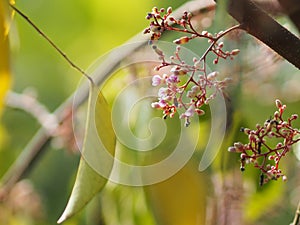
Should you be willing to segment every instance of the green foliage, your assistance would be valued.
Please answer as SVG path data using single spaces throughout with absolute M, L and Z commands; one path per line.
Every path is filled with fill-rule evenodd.
M 243 213 L 248 224 L 265 224 L 275 218 L 281 218 L 277 221 L 289 221 L 294 206 L 290 200 L 297 201 L 297 165 L 293 158 L 287 165 L 287 172 L 291 174 L 291 186 L 280 182 L 268 184 L 262 189 L 257 189 L 257 175 L 247 171 L 243 174 L 244 181 L 231 172 L 240 165 L 236 156 L 228 155 L 227 149 L 234 140 L 242 141 L 243 137 L 239 131 L 240 126 L 255 127 L 255 123 L 265 121 L 272 112 L 273 94 L 287 102 L 294 101 L 292 112 L 297 112 L 299 100 L 296 89 L 288 88 L 299 83 L 299 71 L 293 70 L 287 65 L 273 60 L 273 56 L 244 35 L 237 33 L 225 40 L 229 49 L 239 46 L 241 53 L 235 61 L 218 65 L 218 70 L 238 81 L 227 92 L 230 101 L 228 111 L 229 129 L 218 156 L 211 167 L 200 173 L 197 166 L 205 148 L 210 130 L 210 121 L 209 109 L 204 110 L 208 113 L 200 119 L 201 132 L 197 136 L 196 156 L 176 174 L 163 182 L 145 187 L 130 187 L 109 183 L 108 179 L 113 165 L 113 156 L 130 164 L 147 165 L 168 157 L 172 149 L 177 143 L 179 128 L 178 121 L 165 121 L 168 128 L 166 139 L 152 152 L 137 152 L 116 140 L 111 121 L 111 108 L 118 93 L 132 78 L 137 79 L 141 75 L 153 74 L 152 65 L 143 69 L 133 67 L 118 74 L 111 74 L 113 82 L 105 87 L 103 92 L 98 92 L 96 87 L 91 87 L 86 124 L 86 130 L 82 129 L 78 131 L 84 134 L 84 147 L 72 193 L 67 206 L 59 221 L 67 225 L 94 225 L 98 223 L 112 224 L 149 225 L 159 224 L 184 225 L 204 224 L 210 220 L 209 216 L 227 216 L 221 213 L 232 208 L 231 201 L 240 196 L 237 209 L 243 208 Z M 116 1 L 111 4 L 100 0 L 83 1 L 79 0 L 53 1 L 41 1 L 30 0 L 16 2 L 68 55 L 81 66 L 87 67 L 96 57 L 121 44 L 147 26 L 145 15 L 157 2 L 157 7 L 165 7 L 171 4 L 175 8 L 186 1 Z M 74 71 L 22 20 L 17 15 L 16 23 L 12 28 L 12 66 L 14 73 L 14 91 L 21 92 L 30 85 L 38 94 L 38 100 L 52 111 L 75 90 L 80 76 L 76 76 Z M 12 225 L 25 225 L 52 224 L 57 219 L 73 183 L 72 176 L 78 155 L 67 152 L 52 152 L 54 145 L 47 149 L 46 155 L 27 177 L 34 187 L 32 191 L 39 196 L 42 206 L 38 209 L 47 216 L 37 219 L 31 214 L 27 215 L 25 208 L 15 209 L 10 205 L 0 204 L 0 223 Z M 5 109 L 0 126 L 0 175 L 4 173 L 8 167 L 19 154 L 38 127 L 38 123 L 24 112 Z M 151 136 L 153 142 L 157 142 L 163 132 L 156 126 L 148 126 L 144 123 L 160 113 L 151 111 L 149 101 L 136 105 L 130 114 L 130 131 L 139 138 Z M 195 22 L 206 24 L 209 19 L 212 24 L 205 28 L 211 32 L 218 32 L 229 27 L 232 20 L 221 6 L 217 9 L 218 17 L 200 15 Z M 3 101 L 2 94 L 6 92 L 10 84 L 10 79 L 7 61 L 7 41 L 0 48 L 0 64 L 7 72 L 4 77 L 0 75 L 0 112 Z M 124 113 L 126 107 L 139 92 L 146 91 L 149 87 L 133 87 L 129 95 L 124 95 L 122 99 L 124 107 L 119 110 Z M 199 54 L 208 43 L 198 42 L 185 45 Z M 241 192 L 237 187 L 228 188 L 230 175 L 244 188 Z M 195 123 L 188 129 L 189 137 L 193 140 L 199 124 Z M 102 154 L 107 148 L 112 158 L 106 161 Z M 120 176 L 132 176 L 131 171 L 118 171 Z M 100 139 L 104 145 L 94 145 L 94 141 Z M 178 37 L 170 35 L 165 38 L 171 41 Z M 77 215 L 90 201 L 89 207 Z M 271 66 L 264 62 L 271 57 Z M 216 175 L 222 174 L 222 179 L 216 179 Z M 269 218 L 265 219 L 269 212 L 273 213 Z M 32 203 L 39 201 L 32 197 Z M 24 200 L 18 195 L 17 200 Z M 75 214 L 72 219 L 64 221 Z M 131 78 L 126 80 L 122 76 Z M 59 189 L 63 184 L 65 188 Z M 100 192 L 100 198 L 96 195 Z
M 90 89 L 87 114 L 86 128 L 82 152 L 82 156 L 73 190 L 66 208 L 57 223 L 61 223 L 79 211 L 105 186 L 113 165 L 113 160 L 108 160 L 102 153 L 108 150 L 112 158 L 115 150 L 115 136 L 111 121 L 111 116 L 110 109 L 104 97 L 92 83 Z M 99 171 L 95 171 L 96 168 L 91 166 L 99 165 L 101 168 L 105 168 L 104 173 L 99 174 Z M 103 144 L 103 145 L 98 144 L 97 140 L 100 138 Z M 95 159 L 96 163 L 92 163 Z

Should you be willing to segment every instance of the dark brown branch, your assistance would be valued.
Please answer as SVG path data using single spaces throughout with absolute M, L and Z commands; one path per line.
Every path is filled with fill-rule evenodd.
M 284 14 L 284 11 L 281 6 L 277 1 L 263 0 L 255 0 L 254 3 L 262 9 L 269 14 L 273 16 L 282 15 Z
M 271 17 L 250 0 L 228 0 L 228 13 L 242 25 L 241 28 L 267 45 L 276 52 L 299 69 L 300 69 L 300 39 L 290 32 L 285 28 L 278 23 Z
M 285 11 L 285 15 L 286 13 L 290 18 L 291 20 L 298 29 L 300 32 L 300 1 L 298 0 L 278 0 L 278 1 L 282 7 Z

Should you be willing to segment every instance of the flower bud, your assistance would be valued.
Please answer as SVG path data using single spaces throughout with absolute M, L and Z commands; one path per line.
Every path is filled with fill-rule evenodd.
M 154 75 L 152 78 L 152 86 L 157 86 L 161 84 L 162 80 L 162 78 L 158 75 Z
M 216 78 L 219 73 L 216 71 L 213 72 L 207 75 L 207 79 L 210 80 L 212 80 Z
M 219 31 L 217 35 L 219 36 L 223 35 L 224 31 L 220 30 L 222 31 Z
M 275 111 L 274 116 L 275 119 L 278 119 L 280 115 L 278 111 Z
M 275 102 L 277 108 L 281 108 L 282 106 L 282 104 L 280 100 L 278 99 L 276 99 Z
M 298 115 L 297 114 L 293 114 L 291 117 L 292 120 L 294 120 L 298 118 Z
M 287 176 L 283 175 L 285 176 L 282 176 L 282 180 L 285 181 L 287 181 Z
M 149 20 L 153 17 L 152 13 L 148 13 L 146 17 L 147 20 Z
M 205 114 L 205 111 L 200 109 L 195 109 L 195 112 L 200 116 Z
M 241 165 L 240 169 L 243 173 L 245 170 L 245 169 L 244 165 Z
M 170 16 L 168 17 L 169 21 L 174 22 L 177 20 L 172 16 Z
M 201 35 L 206 36 L 208 35 L 208 31 L 202 31 Z
M 242 150 L 244 146 L 241 142 L 236 142 L 235 141 L 234 146 L 237 150 Z
M 228 151 L 231 152 L 236 152 L 236 148 L 232 146 L 228 148 Z
M 178 44 L 184 44 L 188 42 L 189 42 L 190 38 L 186 36 L 182 37 L 173 41 L 173 43 Z
M 164 56 L 163 51 L 159 49 L 156 45 L 153 45 L 152 47 L 156 54 L 160 56 Z
M 240 51 L 239 49 L 235 49 L 233 50 L 232 50 L 230 54 L 234 56 L 238 54 Z
M 168 7 L 167 9 L 167 13 L 170 14 L 172 13 L 172 7 Z
M 153 102 L 152 104 L 151 102 L 151 107 L 154 108 L 160 108 L 160 104 L 157 102 Z
M 158 12 L 158 8 L 157 7 L 153 7 L 152 10 L 152 12 L 157 14 Z
M 240 156 L 240 157 L 243 161 L 246 157 L 247 156 L 246 153 L 242 153 Z

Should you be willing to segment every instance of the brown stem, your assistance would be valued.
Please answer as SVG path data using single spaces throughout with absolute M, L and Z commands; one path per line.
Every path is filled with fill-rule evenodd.
M 293 222 L 289 225 L 300 225 L 300 200 L 299 202 L 295 213 L 295 214 Z
M 82 69 L 78 66 L 62 51 L 47 35 L 39 28 L 33 22 L 30 18 L 17 8 L 11 3 L 9 3 L 10 7 L 15 11 L 29 23 L 44 39 L 60 54 L 70 65 L 84 76 L 92 83 L 93 83 L 93 81 L 91 77 Z
M 241 28 L 267 45 L 276 52 L 299 69 L 300 69 L 300 39 L 290 32 L 285 28 L 278 23 L 271 17 L 256 5 L 253 1 L 249 0 L 228 0 L 228 13 L 241 24 Z

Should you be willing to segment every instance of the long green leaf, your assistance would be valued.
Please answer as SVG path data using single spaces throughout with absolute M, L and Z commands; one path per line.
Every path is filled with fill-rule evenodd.
M 75 183 L 68 203 L 61 217 L 59 218 L 58 223 L 61 223 L 75 214 L 83 208 L 105 185 L 110 174 L 113 164 L 113 158 L 115 147 L 115 133 L 114 133 L 111 121 L 111 114 L 110 109 L 101 92 L 98 92 L 97 88 L 93 85 L 91 85 L 90 90 L 86 127 L 86 129 L 81 159 Z

